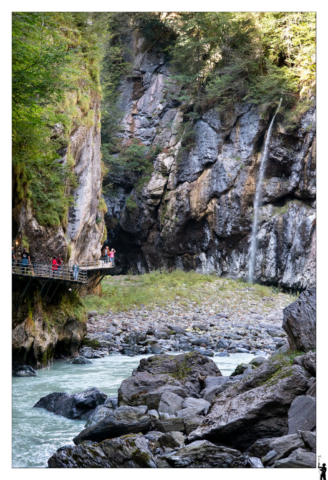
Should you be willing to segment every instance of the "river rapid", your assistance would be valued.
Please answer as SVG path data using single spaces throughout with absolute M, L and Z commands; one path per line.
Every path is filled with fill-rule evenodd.
M 95 359 L 91 365 L 74 365 L 64 361 L 56 361 L 51 367 L 38 371 L 37 377 L 21 377 L 12 379 L 12 467 L 23 468 L 47 467 L 47 460 L 59 447 L 69 444 L 73 444 L 72 440 L 84 427 L 86 420 L 70 420 L 33 406 L 40 398 L 54 392 L 76 393 L 95 386 L 109 396 L 116 396 L 120 385 L 123 380 L 131 375 L 133 369 L 137 367 L 141 358 L 145 358 L 151 355 L 145 355 L 133 357 L 119 355 L 117 356 L 107 356 L 101 359 Z M 247 363 L 255 356 L 251 354 L 239 353 L 224 357 L 212 357 L 223 375 L 230 375 L 238 364 Z

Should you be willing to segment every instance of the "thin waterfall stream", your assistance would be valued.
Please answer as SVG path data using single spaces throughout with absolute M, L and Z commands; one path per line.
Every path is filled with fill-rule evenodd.
M 279 111 L 282 101 L 281 97 L 279 104 L 270 124 L 265 142 L 263 153 L 261 157 L 260 168 L 259 175 L 256 187 L 256 191 L 254 201 L 254 214 L 252 227 L 251 240 L 250 251 L 249 274 L 249 282 L 253 283 L 254 279 L 255 263 L 255 259 L 257 247 L 257 239 L 258 219 L 258 215 L 261 199 L 262 186 L 268 155 L 269 146 L 273 124 L 276 116 Z

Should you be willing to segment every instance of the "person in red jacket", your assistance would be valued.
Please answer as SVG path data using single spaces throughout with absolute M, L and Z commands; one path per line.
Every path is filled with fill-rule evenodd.
M 57 261 L 55 256 L 54 255 L 52 262 L 52 273 L 53 277 L 55 276 L 57 269 Z
M 60 272 L 61 266 L 63 262 L 63 261 L 60 255 L 58 255 L 56 259 L 57 263 L 57 276 L 60 277 Z

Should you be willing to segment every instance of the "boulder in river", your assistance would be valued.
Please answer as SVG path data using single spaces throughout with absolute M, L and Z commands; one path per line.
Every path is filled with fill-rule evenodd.
M 152 418 L 146 414 L 147 410 L 146 406 L 133 407 L 127 406 L 122 406 L 111 412 L 97 423 L 85 429 L 76 436 L 73 440 L 76 445 L 80 444 L 86 440 L 90 440 L 94 442 L 99 442 L 103 440 L 133 433 L 146 432 L 150 430 L 152 425 Z
M 287 334 L 290 347 L 294 350 L 297 350 L 306 352 L 316 348 L 316 289 L 308 289 L 302 293 L 296 301 L 286 307 L 283 311 L 283 327 Z
M 92 364 L 92 362 L 86 358 L 82 357 L 84 356 L 79 356 L 75 358 L 74 358 L 71 363 L 74 364 L 82 365 L 87 364 Z
M 69 446 L 61 448 L 47 461 L 50 468 L 156 468 L 157 466 L 152 453 L 144 436 L 140 434 L 132 434 L 106 440 L 99 443 L 84 442 L 77 446 Z
M 13 372 L 13 376 L 16 377 L 33 377 L 37 375 L 37 373 L 31 366 L 27 365 L 23 365 L 16 367 Z
M 58 415 L 60 415 L 70 419 L 84 419 L 89 417 L 91 413 L 98 405 L 103 405 L 108 396 L 96 388 L 89 388 L 82 392 L 75 394 L 69 394 L 62 392 L 55 392 L 41 398 L 34 406 L 34 408 L 43 408 Z
M 133 371 L 132 376 L 122 382 L 118 392 L 119 400 L 119 405 L 147 405 L 149 409 L 159 409 L 159 403 L 164 392 L 171 392 L 183 398 L 190 396 L 199 397 L 201 392 L 204 379 L 208 376 L 221 376 L 221 372 L 213 361 L 197 352 L 191 352 L 180 355 L 164 355 L 148 357 L 147 359 L 142 359 L 137 369 Z

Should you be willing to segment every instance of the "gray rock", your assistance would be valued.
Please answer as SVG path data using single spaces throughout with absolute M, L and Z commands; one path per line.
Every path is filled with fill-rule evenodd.
M 221 393 L 236 383 L 241 379 L 241 376 L 236 376 L 234 377 L 221 377 L 225 379 L 225 381 L 220 384 L 216 385 L 214 385 L 205 389 L 201 392 L 201 394 L 206 401 L 211 402 Z
M 250 373 L 251 370 L 253 370 L 254 366 L 249 364 L 241 364 L 237 366 L 233 373 L 231 373 L 230 377 L 236 376 L 238 375 L 242 375 L 248 368 L 249 370 L 247 373 L 247 374 Z
M 150 410 L 149 409 L 148 414 L 151 418 L 157 419 L 155 420 L 159 419 L 159 415 L 157 411 L 158 410 Z
M 316 468 L 316 455 L 303 449 L 296 449 L 288 458 L 278 460 L 273 464 L 273 468 Z
M 200 425 L 201 425 L 204 420 L 204 416 L 196 415 L 195 416 L 189 417 L 184 418 L 183 420 L 185 428 L 185 432 L 187 436 L 188 435 L 193 431 Z
M 70 419 L 78 419 L 87 418 L 84 416 L 99 405 L 103 405 L 107 397 L 104 393 L 95 388 L 91 388 L 77 394 L 69 394 L 61 392 L 55 392 L 46 396 L 41 398 L 34 406 L 34 408 L 43 408 L 58 415 L 60 415 Z
M 150 416 L 145 414 L 147 407 L 143 406 L 139 407 L 134 407 L 122 406 L 111 412 L 102 420 L 96 424 L 89 427 L 84 430 L 77 436 L 73 440 L 76 445 L 80 444 L 86 440 L 90 440 L 94 442 L 98 442 L 106 439 L 128 434 L 140 432 L 147 432 L 151 427 L 151 420 Z
M 266 360 L 266 358 L 262 356 L 258 356 L 256 357 L 249 362 L 251 364 L 257 367 L 263 364 Z
M 264 467 L 260 458 L 256 457 L 249 457 L 249 466 L 252 468 L 264 468 Z
M 13 376 L 16 377 L 29 377 L 36 376 L 37 374 L 37 373 L 31 366 L 27 365 L 22 365 L 17 367 L 16 367 L 13 372 Z
M 220 352 L 216 354 L 215 355 L 215 356 L 222 357 L 227 357 L 231 355 L 227 352 Z
M 244 468 L 247 464 L 247 458 L 242 455 L 239 451 L 216 445 L 205 440 L 201 440 L 182 447 L 176 452 L 169 455 L 164 455 L 169 464 L 176 468 L 215 468 Z
M 78 365 L 87 364 L 91 364 L 93 363 L 89 360 L 81 356 L 79 356 L 74 359 L 73 359 L 71 363 L 74 364 L 80 364 Z
M 167 391 L 162 394 L 161 399 L 159 403 L 158 409 L 160 412 L 172 414 L 176 414 L 178 410 L 182 409 L 183 398 L 177 395 L 172 392 Z
M 94 317 L 98 315 L 98 311 L 89 311 L 88 314 L 88 318 Z
M 224 349 L 229 347 L 229 344 L 223 339 L 219 339 L 216 346 L 218 349 L 221 348 L 223 348 Z
M 277 452 L 273 450 L 269 450 L 269 451 L 261 460 L 264 466 L 268 466 L 272 465 L 277 457 Z
M 108 397 L 103 405 L 106 406 L 109 408 L 116 409 L 118 405 L 118 397 Z
M 162 435 L 159 439 L 159 443 L 161 447 L 168 447 L 174 449 L 181 447 L 181 445 L 183 445 L 185 440 L 185 436 L 180 432 L 176 431 L 173 431 Z
M 144 436 L 148 441 L 152 443 L 154 448 L 156 448 L 160 447 L 159 439 L 164 435 L 166 435 L 162 432 L 155 431 L 151 431 L 145 434 L 144 435 Z
M 128 435 L 106 440 L 99 443 L 84 442 L 77 446 L 68 446 L 58 450 L 48 461 L 49 468 L 157 468 L 156 462 L 145 438 L 140 434 L 136 435 Z
M 253 445 L 246 450 L 245 455 L 247 455 L 256 457 L 261 458 L 267 455 L 267 454 L 270 450 L 270 446 L 271 444 L 276 438 L 262 438 L 260 439 L 255 441 Z
M 174 393 L 183 398 L 190 396 L 199 396 L 202 387 L 201 380 L 208 376 L 221 376 L 220 371 L 213 361 L 208 358 L 203 356 L 196 352 L 186 353 L 188 354 L 176 355 L 167 355 L 155 356 L 142 359 L 137 369 L 133 371 L 132 376 L 122 382 L 118 392 L 120 406 L 126 404 L 133 405 L 147 405 L 149 409 L 158 409 L 162 394 L 166 391 Z
M 274 450 L 277 455 L 275 461 L 281 458 L 284 458 L 288 456 L 295 450 L 299 448 L 304 448 L 304 443 L 301 437 L 297 434 L 292 434 L 290 435 L 286 435 L 276 439 L 270 444 L 270 450 Z
M 215 437 L 216 442 L 221 442 L 244 450 L 254 443 L 258 438 L 277 437 L 288 433 L 287 412 L 295 397 L 302 394 L 307 388 L 307 379 L 304 369 L 296 365 L 279 369 L 274 379 L 270 380 L 254 389 L 254 378 L 243 381 L 225 391 L 215 400 L 210 412 L 207 416 L 206 423 L 197 429 L 189 435 L 188 441 Z M 269 371 L 266 363 L 254 371 L 254 377 L 261 378 L 261 375 L 257 375 L 259 370 L 265 368 Z
M 165 433 L 175 431 L 184 431 L 184 423 L 182 418 L 174 417 L 173 418 L 165 419 L 156 422 L 156 428 L 160 431 Z
M 306 395 L 313 397 L 316 397 L 316 381 L 314 381 L 309 388 L 306 393 Z
M 316 426 L 316 398 L 306 395 L 301 395 L 294 399 L 288 412 L 288 434 L 296 433 L 300 430 L 305 431 L 303 430 L 309 431 L 313 430 Z
M 310 351 L 311 352 L 308 352 L 304 355 L 295 357 L 293 361 L 293 363 L 303 366 L 311 375 L 315 377 L 316 375 L 316 355 L 315 353 Z
M 297 300 L 285 308 L 283 312 L 284 318 L 283 323 L 283 327 L 287 334 L 289 343 L 292 349 L 306 352 L 316 348 L 316 289 L 308 289 L 302 293 Z
M 198 399 L 190 397 L 189 397 L 185 399 L 184 398 L 182 405 L 182 409 L 194 408 L 198 409 L 199 413 L 196 414 L 202 413 L 206 415 L 210 407 L 210 403 L 207 401 L 203 399 Z
M 186 333 L 185 329 L 177 325 L 174 325 L 170 324 L 166 326 L 168 327 L 168 328 L 178 334 L 184 334 Z
M 100 405 L 99 407 L 98 405 L 89 418 L 86 424 L 85 423 L 85 428 L 87 428 L 98 423 L 99 422 L 104 419 L 113 412 L 114 409 L 110 407 L 104 405 Z
M 300 434 L 307 448 L 309 448 L 311 451 L 312 452 L 316 453 L 316 436 L 315 432 L 305 431 L 301 431 Z

